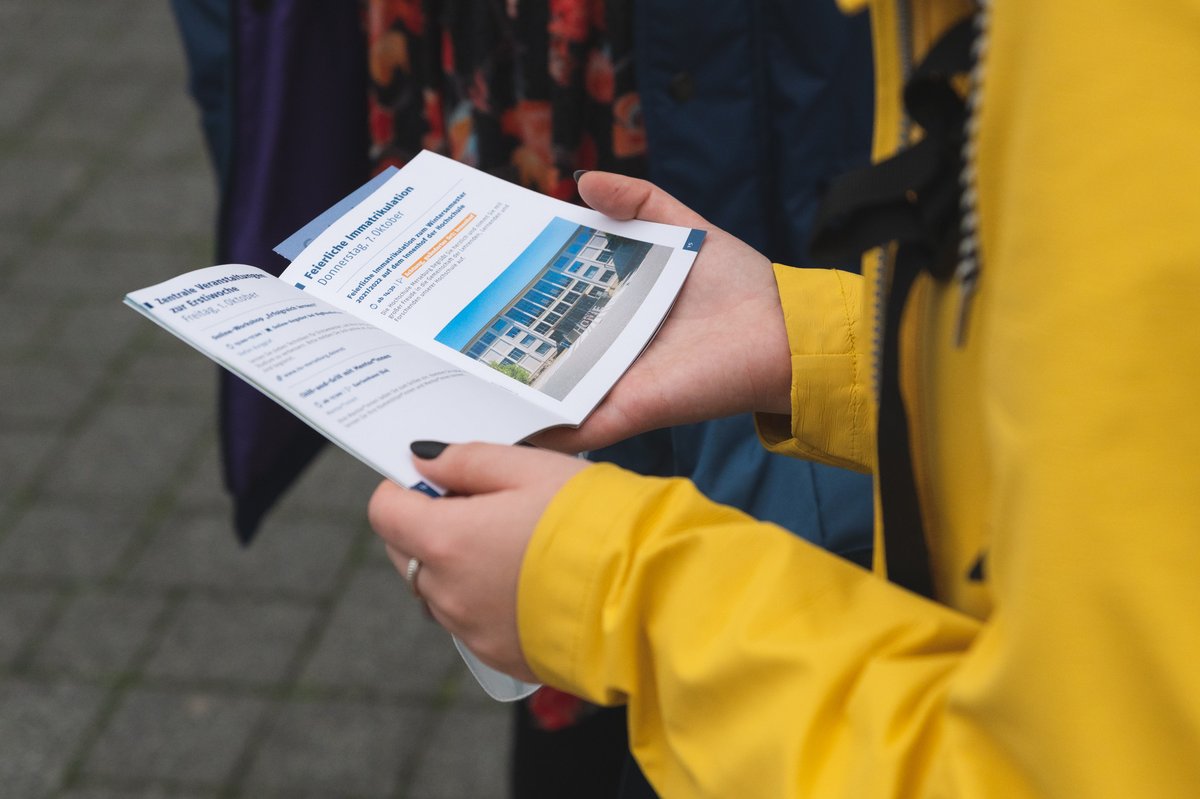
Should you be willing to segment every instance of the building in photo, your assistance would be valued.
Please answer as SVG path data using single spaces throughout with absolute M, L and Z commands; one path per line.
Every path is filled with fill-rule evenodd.
M 592 321 L 624 281 L 637 269 L 652 246 L 647 243 L 624 238 L 579 225 L 519 292 L 500 308 L 461 350 L 471 358 L 493 365 L 522 382 L 532 383 L 551 361 L 567 350 Z

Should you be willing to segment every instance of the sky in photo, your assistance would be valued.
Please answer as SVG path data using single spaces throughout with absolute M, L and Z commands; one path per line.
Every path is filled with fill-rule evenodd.
M 507 269 L 469 303 L 435 336 L 435 340 L 460 351 L 510 302 L 543 270 L 554 255 L 579 228 L 579 224 L 556 216 Z

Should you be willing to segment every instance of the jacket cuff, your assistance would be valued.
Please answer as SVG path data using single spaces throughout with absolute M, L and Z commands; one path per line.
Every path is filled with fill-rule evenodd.
M 775 264 L 775 276 L 783 307 L 791 355 L 791 416 L 755 414 L 755 422 L 762 443 L 771 451 L 860 471 L 870 471 L 873 460 L 869 432 L 870 390 L 865 368 L 869 358 L 869 347 L 861 339 L 861 276 L 836 270 L 794 268 Z

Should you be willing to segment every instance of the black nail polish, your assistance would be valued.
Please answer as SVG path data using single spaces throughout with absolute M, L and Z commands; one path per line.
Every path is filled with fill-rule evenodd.
M 434 459 L 440 455 L 448 445 L 442 442 L 421 440 L 410 443 L 410 451 L 417 457 L 426 460 Z
M 578 183 L 581 177 L 589 171 L 585 169 L 577 169 L 573 174 L 574 181 Z

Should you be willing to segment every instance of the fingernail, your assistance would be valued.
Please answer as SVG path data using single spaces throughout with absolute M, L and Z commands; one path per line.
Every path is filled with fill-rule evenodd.
M 577 169 L 573 174 L 574 181 L 578 183 L 581 177 L 589 171 L 585 169 Z
M 410 444 L 410 451 L 417 457 L 425 460 L 429 460 L 437 458 L 449 444 L 436 441 L 423 441 L 415 441 Z

